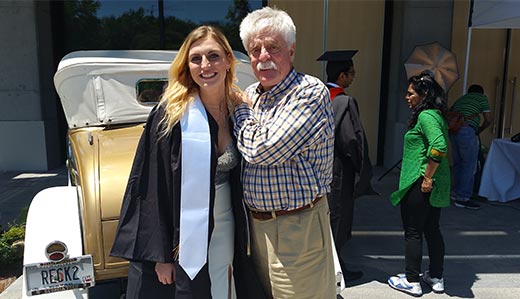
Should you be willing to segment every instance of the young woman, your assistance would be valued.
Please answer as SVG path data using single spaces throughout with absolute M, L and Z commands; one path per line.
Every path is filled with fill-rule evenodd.
M 238 88 L 234 84 L 235 59 L 229 43 L 221 32 L 210 26 L 201 26 L 190 33 L 182 45 L 169 70 L 169 83 L 160 102 L 151 112 L 137 150 L 123 202 L 118 230 L 111 254 L 132 261 L 130 265 L 127 298 L 174 298 L 216 298 L 251 298 L 258 295 L 248 294 L 252 289 L 245 285 L 252 270 L 247 268 L 248 262 L 246 251 L 247 230 L 246 217 L 241 198 L 242 194 L 239 178 L 240 157 L 231 133 L 230 114 L 231 100 Z
M 444 91 L 429 72 L 424 72 L 410 78 L 406 99 L 409 107 L 412 111 L 409 121 L 409 128 L 404 137 L 404 145 L 402 165 L 398 190 L 391 195 L 392 205 L 400 205 L 402 222 L 405 233 L 405 273 L 390 277 L 387 282 L 394 289 L 408 293 L 415 296 L 422 296 L 420 281 L 423 234 L 427 242 L 430 261 L 429 270 L 425 271 L 421 278 L 435 291 L 440 293 L 444 291 L 443 271 L 444 257 L 444 243 L 439 224 L 441 208 L 449 206 L 450 179 L 449 164 L 447 157 L 448 143 L 448 135 L 446 119 L 447 104 Z

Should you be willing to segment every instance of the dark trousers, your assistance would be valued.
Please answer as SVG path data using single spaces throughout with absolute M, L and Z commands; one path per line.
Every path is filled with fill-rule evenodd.
M 175 298 L 175 284 L 167 285 L 160 283 L 155 272 L 155 263 L 149 262 L 139 263 L 141 262 L 130 262 L 129 267 L 128 281 L 126 295 L 126 299 L 145 299 L 149 298 L 160 299 L 170 299 Z
M 176 262 L 175 266 L 176 280 L 174 284 L 168 285 L 164 285 L 159 282 L 155 269 L 155 262 L 130 262 L 129 269 L 126 299 L 170 299 L 174 298 L 179 299 L 211 299 L 209 275 L 207 271 L 207 263 L 201 270 L 194 280 L 191 280 L 182 268 Z
M 350 159 L 341 160 L 341 167 L 335 168 L 331 192 L 328 197 L 328 200 L 330 212 L 330 219 L 331 227 L 336 249 L 343 268 L 344 266 L 344 262 L 342 258 L 341 252 L 344 247 L 346 242 L 352 238 L 352 229 L 354 205 L 354 195 L 355 172 L 353 164 Z M 338 163 L 339 160 L 334 163 Z
M 422 176 L 414 184 L 400 203 L 401 209 L 401 215 L 403 226 L 405 233 L 405 253 L 406 275 L 409 282 L 419 282 L 421 270 L 423 239 L 423 234 L 426 239 L 430 261 L 429 269 L 431 277 L 437 278 L 441 278 L 443 274 L 443 269 L 445 249 L 443 238 L 439 227 L 439 223 L 441 208 L 432 207 L 429 201 L 430 193 L 422 193 L 420 189 L 422 181 Z

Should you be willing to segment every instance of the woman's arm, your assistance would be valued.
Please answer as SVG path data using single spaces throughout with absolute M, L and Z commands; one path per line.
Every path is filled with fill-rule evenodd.
M 433 110 L 429 110 L 419 114 L 418 122 L 428 144 L 427 151 L 427 158 L 428 160 L 424 174 L 424 178 L 421 187 L 421 192 L 431 192 L 433 188 L 433 177 L 442 159 L 446 158 L 446 154 L 448 149 L 448 143 L 446 133 L 445 123 L 437 112 Z
M 433 175 L 434 175 L 439 164 L 439 163 L 429 158 L 428 159 L 428 163 L 425 170 L 424 177 L 423 181 L 421 185 L 421 191 L 425 193 L 430 192 L 432 191 L 433 187 Z

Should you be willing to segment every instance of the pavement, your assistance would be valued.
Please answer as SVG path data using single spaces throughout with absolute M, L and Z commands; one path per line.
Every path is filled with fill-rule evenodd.
M 482 210 L 472 210 L 458 208 L 453 206 L 443 209 L 441 217 L 441 229 L 443 233 L 446 249 L 444 276 L 445 284 L 445 294 L 435 294 L 423 283 L 423 298 L 445 298 L 516 299 L 520 297 L 520 199 L 504 203 L 491 202 L 481 199 Z M 388 200 L 390 193 L 398 188 L 399 171 L 395 168 L 380 180 L 377 179 L 387 170 L 377 166 L 374 170 L 373 186 L 381 195 L 363 196 L 356 201 L 352 240 L 348 244 L 347 251 L 340 253 L 345 256 L 348 264 L 354 269 L 363 271 L 364 275 L 361 279 L 348 283 L 347 288 L 340 293 L 343 298 L 351 299 L 387 299 L 412 298 L 408 295 L 391 289 L 386 282 L 389 276 L 404 272 L 404 242 L 399 207 L 393 207 Z M 37 192 L 48 187 L 67 184 L 67 170 L 63 167 L 58 169 L 42 173 L 0 172 L 0 225 L 4 226 L 13 222 L 29 203 Z M 97 299 L 118 298 L 117 292 L 118 284 L 99 284 L 90 291 L 90 298 Z M 0 295 L 0 299 L 21 299 L 22 280 L 20 278 Z M 427 250 L 425 245 L 423 264 L 423 270 L 428 268 Z
M 60 186 L 67 185 L 67 169 L 63 166 L 53 170 L 44 172 L 0 172 L 0 229 L 7 229 L 10 223 L 17 223 L 19 217 L 30 204 L 34 196 L 40 191 L 46 188 L 54 186 Z

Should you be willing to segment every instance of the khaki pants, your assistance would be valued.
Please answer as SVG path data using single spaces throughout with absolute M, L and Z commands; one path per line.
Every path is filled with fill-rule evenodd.
M 252 218 L 253 254 L 253 258 L 257 267 L 261 282 L 268 293 L 272 294 L 273 298 L 320 299 L 336 299 L 335 279 L 331 240 L 329 216 L 329 210 L 326 197 L 322 199 L 313 207 L 297 213 L 266 220 L 259 220 Z

